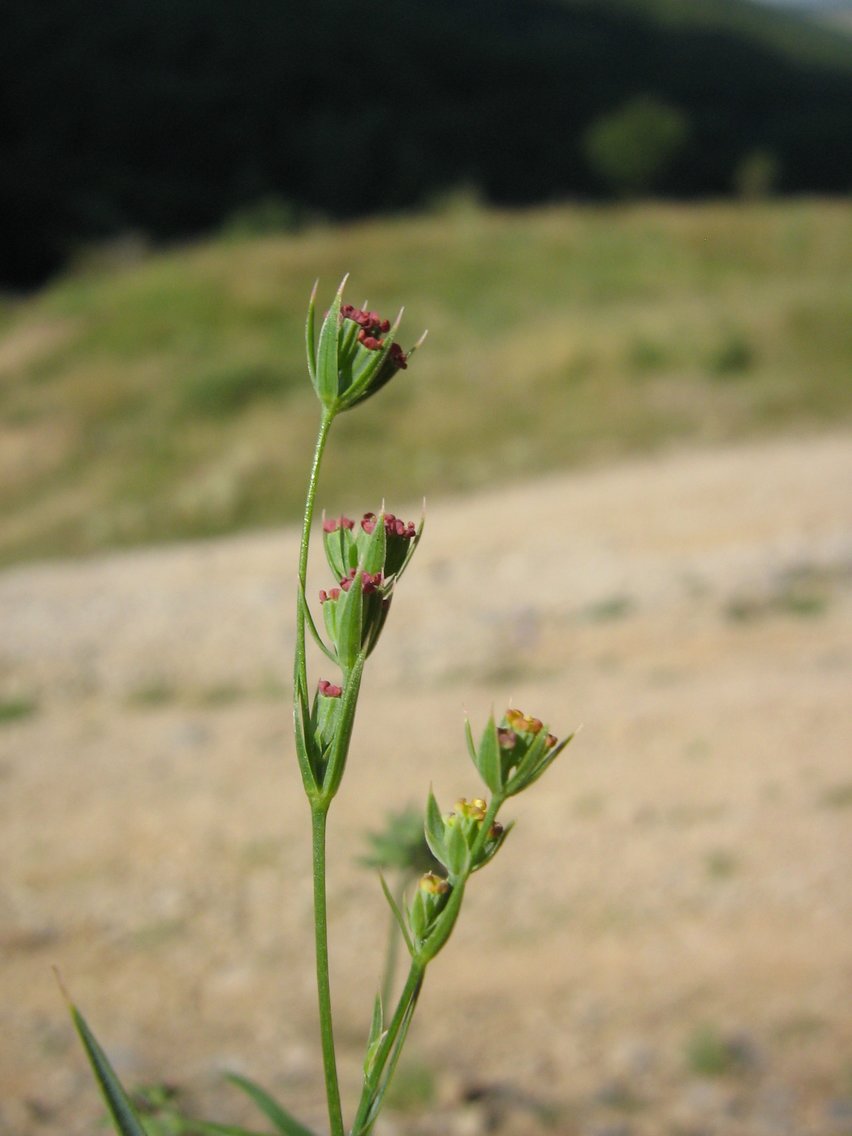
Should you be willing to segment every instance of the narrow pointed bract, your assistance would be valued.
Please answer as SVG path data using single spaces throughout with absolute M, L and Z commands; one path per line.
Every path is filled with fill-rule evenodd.
M 320 327 L 318 340 L 315 344 L 315 293 L 311 296 L 306 324 L 306 344 L 308 368 L 313 385 L 325 410 L 333 415 L 350 408 L 370 397 L 389 382 L 399 371 L 407 369 L 410 356 L 423 339 L 407 354 L 396 340 L 402 311 L 393 324 L 374 311 L 355 307 L 343 301 L 344 278 Z

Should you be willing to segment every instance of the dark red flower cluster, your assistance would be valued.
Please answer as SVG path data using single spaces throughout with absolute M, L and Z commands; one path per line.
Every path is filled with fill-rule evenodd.
M 377 312 L 359 309 L 349 304 L 343 304 L 341 308 L 341 315 L 345 318 L 357 323 L 361 329 L 357 339 L 370 349 L 376 349 L 382 345 L 379 336 L 387 333 L 390 329 L 390 321 L 381 318 Z
M 319 597 L 320 603 L 338 600 L 342 591 L 348 592 L 358 570 L 354 568 L 350 570 L 348 577 L 340 580 L 340 587 L 319 591 Z M 362 573 L 361 580 L 363 594 L 367 595 L 375 592 L 381 587 L 383 580 L 382 572 L 375 573 Z
M 361 578 L 362 586 L 362 592 L 365 594 L 370 594 L 374 592 L 381 586 L 383 578 L 381 571 L 374 573 L 363 573 Z M 343 591 L 348 591 L 356 575 L 357 569 L 351 569 L 348 577 L 340 581 L 340 585 Z
M 416 529 L 413 522 L 405 522 L 389 513 L 384 513 L 384 520 L 385 530 L 388 536 L 395 536 L 405 539 L 413 539 L 416 535 Z M 361 521 L 361 527 L 368 535 L 374 531 L 377 519 L 375 513 L 366 513 Z
M 342 687 L 322 678 L 318 683 L 318 692 L 326 697 L 335 698 L 339 698 L 342 694 Z
M 370 350 L 379 350 L 385 345 L 381 337 L 389 332 L 391 324 L 389 320 L 381 318 L 377 312 L 363 310 L 348 304 L 343 304 L 340 309 L 342 317 L 358 324 L 359 328 L 357 339 L 364 347 Z M 407 357 L 397 343 L 392 343 L 389 352 L 389 357 L 396 369 L 407 369 Z

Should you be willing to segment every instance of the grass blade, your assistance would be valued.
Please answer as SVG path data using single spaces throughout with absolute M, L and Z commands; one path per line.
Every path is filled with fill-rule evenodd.
M 282 1136 L 314 1136 L 313 1132 L 298 1121 L 262 1088 L 253 1081 L 241 1075 L 232 1073 L 227 1075 L 227 1079 L 246 1094 L 273 1124 Z
M 270 1136 L 267 1133 L 246 1129 L 239 1126 L 192 1120 L 190 1129 L 199 1136 Z
M 134 1110 L 128 1096 L 107 1057 L 82 1015 L 70 999 L 57 973 L 57 979 L 68 1004 L 73 1022 L 87 1055 L 107 1105 L 117 1132 L 122 1136 L 147 1136 L 146 1132 Z

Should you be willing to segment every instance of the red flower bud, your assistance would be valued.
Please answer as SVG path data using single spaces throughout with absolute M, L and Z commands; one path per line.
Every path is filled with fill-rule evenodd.
M 388 357 L 392 365 L 397 369 L 407 369 L 408 356 L 402 349 L 396 341 L 391 346 L 389 352 Z
M 381 572 L 375 573 L 361 573 L 362 592 L 365 594 L 370 594 L 376 591 L 382 585 L 383 577 Z M 340 581 L 341 589 L 348 592 L 357 573 L 357 569 L 352 568 L 348 576 Z

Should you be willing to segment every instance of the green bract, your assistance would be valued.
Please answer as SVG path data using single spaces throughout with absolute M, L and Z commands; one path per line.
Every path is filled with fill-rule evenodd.
M 359 565 L 367 572 L 381 572 L 385 579 L 400 578 L 408 564 L 422 534 L 423 519 L 416 529 L 413 522 L 405 522 L 383 510 L 380 514 L 366 513 L 358 523 L 344 516 L 323 520 L 323 542 L 328 564 L 336 579 L 343 580 Z
M 316 340 L 316 285 L 310 299 L 306 324 L 306 345 L 309 374 L 315 390 L 325 410 L 331 414 L 349 409 L 377 392 L 400 370 L 405 369 L 413 349 L 406 355 L 394 340 L 402 317 L 402 310 L 392 325 L 376 313 L 342 304 L 342 297 L 347 278 L 345 276 L 322 323 Z
M 473 761 L 488 788 L 494 793 L 509 797 L 517 794 L 538 779 L 574 737 L 573 733 L 560 741 L 551 734 L 539 719 L 530 717 L 517 710 L 508 709 L 498 727 L 492 715 L 487 723 L 478 747 L 474 744 L 470 723 L 466 724 L 468 747 Z
M 421 950 L 445 907 L 450 896 L 451 886 L 447 880 L 431 872 L 422 875 L 409 907 L 408 918 L 413 942 L 417 950 Z
M 434 856 L 447 870 L 449 881 L 456 882 L 482 867 L 491 860 L 503 843 L 512 825 L 505 828 L 488 817 L 488 809 L 485 801 L 477 798 L 469 802 L 463 798 L 457 801 L 454 810 L 443 816 L 434 795 L 430 790 L 427 806 L 425 825 L 426 840 Z

